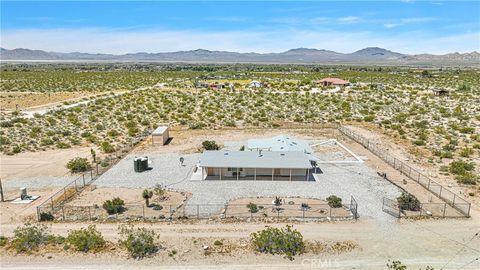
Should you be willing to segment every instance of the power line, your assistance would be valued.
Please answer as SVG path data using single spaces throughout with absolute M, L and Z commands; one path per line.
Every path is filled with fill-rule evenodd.
M 444 269 L 454 258 L 458 256 L 458 254 L 464 250 L 465 246 L 466 246 L 468 246 L 468 245 L 475 237 L 479 235 L 479 232 L 478 232 L 466 243 L 465 244 L 456 254 L 453 254 L 455 255 L 440 268 L 440 270 Z

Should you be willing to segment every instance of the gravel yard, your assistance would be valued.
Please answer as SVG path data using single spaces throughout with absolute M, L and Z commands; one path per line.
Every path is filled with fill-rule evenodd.
M 290 197 L 300 196 L 302 197 L 323 199 L 333 194 L 342 198 L 345 204 L 349 204 L 352 194 L 359 204 L 358 214 L 363 218 L 388 219 L 394 219 L 382 211 L 382 197 L 395 197 L 401 192 L 393 185 L 377 176 L 376 172 L 362 163 L 340 164 L 321 164 L 322 174 L 316 175 L 316 181 L 307 182 L 257 181 L 191 181 L 190 177 L 201 154 L 189 154 L 183 155 L 172 153 L 157 154 L 152 152 L 148 154 L 153 169 L 142 173 L 135 173 L 133 169 L 133 157 L 141 155 L 137 153 L 126 157 L 115 166 L 94 182 L 99 187 L 153 188 L 156 184 L 161 184 L 173 190 L 190 192 L 193 196 L 188 200 L 189 205 L 204 204 L 210 204 L 210 206 L 200 206 L 200 214 L 207 214 L 216 212 L 222 208 L 225 203 L 231 200 L 246 197 L 264 196 L 269 197 L 275 196 Z M 234 149 L 242 144 L 230 142 L 225 144 L 226 148 Z M 197 212 L 197 207 L 187 207 L 186 211 Z M 179 160 L 180 156 L 184 157 L 183 167 Z

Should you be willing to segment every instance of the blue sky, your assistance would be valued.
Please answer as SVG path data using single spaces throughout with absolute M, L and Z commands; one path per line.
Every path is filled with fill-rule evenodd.
M 351 52 L 369 46 L 377 46 L 404 53 L 431 53 L 468 52 L 480 49 L 480 5 L 478 1 L 462 2 L 422 1 L 324 2 L 149 2 L 115 2 L 111 1 L 101 2 L 92 1 L 76 2 L 45 2 L 1 1 L 1 46 L 10 49 L 19 47 L 64 52 L 72 51 L 109 53 L 148 52 L 159 52 L 198 49 L 221 50 L 245 52 L 278 52 L 300 47 L 334 50 L 341 52 Z

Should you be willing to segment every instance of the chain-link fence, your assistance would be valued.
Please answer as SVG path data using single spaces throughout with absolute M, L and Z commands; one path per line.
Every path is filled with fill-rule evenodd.
M 338 129 L 341 133 L 355 141 L 363 146 L 380 158 L 397 170 L 408 177 L 413 180 L 432 193 L 449 205 L 460 212 L 461 212 L 463 217 L 469 217 L 471 205 L 470 203 L 458 195 L 434 181 L 406 163 L 391 155 L 383 148 L 378 146 L 367 139 L 340 125 Z M 432 205 L 436 203 L 428 203 Z
M 328 219 L 333 220 L 354 219 L 358 218 L 357 210 L 358 206 L 353 196 L 350 204 L 333 207 L 327 204 L 284 204 L 280 205 L 264 204 L 191 204 L 169 205 L 153 204 L 149 207 L 144 204 L 129 204 L 125 205 L 116 213 L 109 213 L 101 206 L 96 205 L 90 206 L 75 206 L 64 204 L 53 210 L 49 205 L 45 205 L 38 207 L 39 215 L 45 220 L 76 221 L 99 220 L 149 220 L 198 219 L 215 218 L 222 219 L 226 218 L 249 219 L 269 218 L 286 219 L 311 220 L 319 220 Z
M 137 136 L 131 139 L 130 142 L 117 146 L 115 151 L 98 160 L 95 165 L 95 166 L 91 171 L 84 173 L 76 178 L 47 199 L 37 207 L 37 216 L 39 221 L 41 217 L 41 213 L 48 213 L 52 214 L 60 210 L 64 211 L 63 207 L 65 203 L 69 201 L 85 188 L 95 181 L 100 176 L 107 171 L 114 165 L 116 164 L 124 157 L 138 144 L 150 134 L 151 134 L 151 130 L 145 130 Z
M 432 217 L 453 218 L 466 217 L 463 213 L 452 207 L 452 205 L 448 203 L 403 203 L 401 204 L 396 201 L 387 198 L 383 198 L 382 210 L 398 218 L 407 217 L 405 218 L 420 217 Z

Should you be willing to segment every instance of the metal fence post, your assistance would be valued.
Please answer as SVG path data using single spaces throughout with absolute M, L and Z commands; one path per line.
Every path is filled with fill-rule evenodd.
M 444 219 L 446 215 L 446 209 L 447 203 L 444 203 L 443 217 Z
M 63 221 L 65 221 L 65 215 L 64 206 L 62 206 L 62 213 Z
M 53 196 L 50 198 L 51 202 L 51 210 L 53 211 L 54 210 L 53 197 Z
M 332 208 L 333 207 L 329 206 L 329 216 L 331 219 L 332 215 Z
M 442 192 L 443 186 L 440 186 L 439 198 L 440 196 L 441 198 L 441 194 Z
M 37 217 L 38 221 L 41 221 L 40 207 L 41 206 L 37 207 Z
M 86 175 L 82 174 L 83 186 L 84 188 L 85 186 L 85 176 Z
M 88 208 L 89 216 L 89 220 L 92 220 L 91 209 L 90 205 Z
M 302 216 L 304 220 L 305 218 L 305 209 L 306 208 L 302 207 Z
M 145 220 L 145 205 L 142 204 L 142 215 Z

